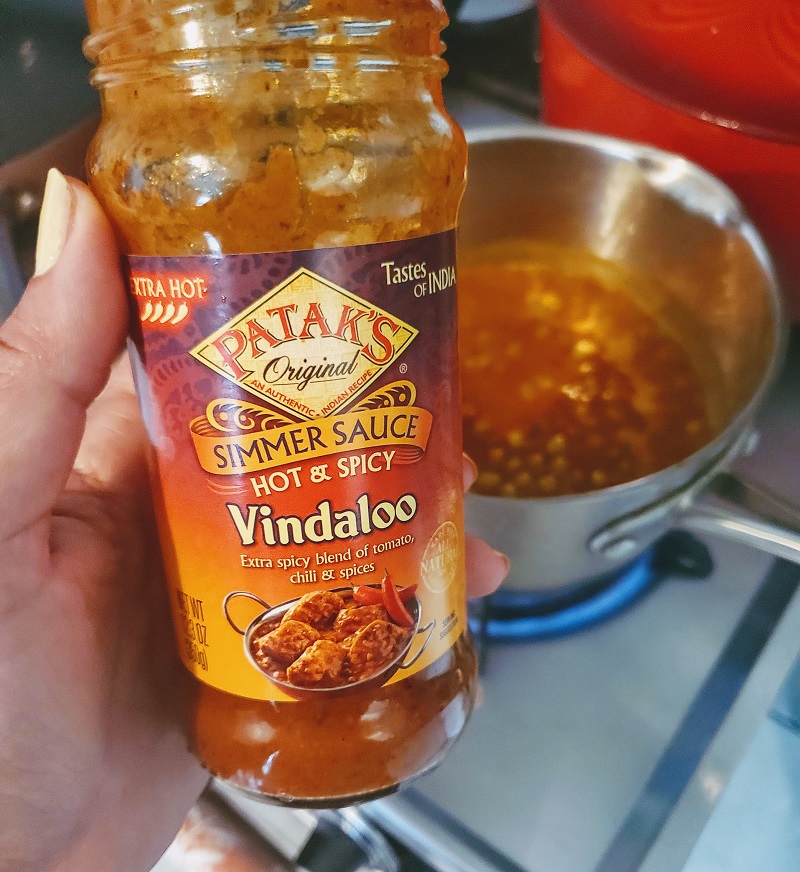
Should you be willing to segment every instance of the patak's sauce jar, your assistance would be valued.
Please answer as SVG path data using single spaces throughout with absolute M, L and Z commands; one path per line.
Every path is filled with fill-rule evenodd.
M 474 701 L 474 658 L 466 627 L 460 417 L 457 369 L 454 229 L 465 178 L 466 142 L 442 104 L 439 32 L 447 21 L 440 0 L 163 0 L 88 0 L 92 34 L 85 45 L 102 98 L 103 120 L 87 159 L 91 184 L 117 229 L 129 274 L 133 327 L 133 364 L 152 449 L 152 476 L 182 660 L 197 680 L 190 743 L 210 771 L 266 798 L 297 805 L 337 805 L 382 795 L 434 765 L 462 730 Z

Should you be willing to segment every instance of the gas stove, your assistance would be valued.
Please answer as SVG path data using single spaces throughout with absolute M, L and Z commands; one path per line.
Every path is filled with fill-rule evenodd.
M 615 617 L 667 579 L 678 577 L 702 579 L 713 573 L 713 561 L 706 545 L 688 532 L 675 530 L 667 533 L 648 550 L 622 569 L 581 583 L 563 590 L 543 591 L 524 591 L 500 589 L 493 594 L 470 604 L 470 628 L 484 663 L 489 643 L 495 641 L 516 642 L 531 642 L 575 633 Z
M 786 804 L 780 783 L 787 766 L 800 777 L 800 671 L 790 676 L 800 648 L 800 567 L 744 545 L 674 531 L 619 577 L 601 579 L 574 597 L 535 601 L 504 591 L 472 607 L 472 627 L 481 662 L 481 701 L 464 733 L 442 764 L 399 794 L 346 812 L 366 821 L 393 847 L 393 862 L 379 866 L 387 872 L 710 872 L 795 871 L 797 857 L 781 867 L 769 861 L 734 868 L 732 855 L 752 856 L 736 847 L 727 855 L 719 847 L 745 839 L 728 808 L 748 808 L 754 780 L 774 772 L 764 787 Z M 800 505 L 800 476 L 786 472 L 800 468 L 800 397 L 793 387 L 800 372 L 800 331 L 795 331 L 783 376 L 760 415 L 761 442 L 755 453 L 737 462 L 740 472 Z M 321 828 L 318 818 L 241 799 L 234 800 L 238 814 L 274 844 L 276 834 L 300 830 L 299 845 L 315 844 Z M 450 93 L 449 105 L 464 126 L 534 123 L 529 119 L 467 93 Z M 774 735 L 768 729 L 780 730 L 795 751 L 795 763 L 776 756 Z M 299 847 L 291 855 L 296 868 L 312 868 Z M 335 850 L 323 872 L 342 872 Z M 166 859 L 153 872 L 176 872 Z M 725 856 L 725 863 L 717 866 L 707 858 Z M 369 859 L 357 871 L 377 865 Z
M 757 732 L 773 717 L 793 731 L 798 723 L 792 679 L 784 684 L 800 649 L 800 568 L 750 547 L 707 537 L 696 539 L 676 530 L 619 578 L 602 580 L 576 601 L 527 603 L 504 591 L 472 609 L 472 626 L 482 663 L 482 700 L 462 738 L 440 767 L 401 794 L 365 806 L 364 813 L 385 831 L 412 848 L 439 872 L 680 872 Z M 800 476 L 786 472 L 800 468 L 800 399 L 793 387 L 800 372 L 800 331 L 795 330 L 783 376 L 760 415 L 760 445 L 753 455 L 736 462 L 738 471 L 800 505 Z M 533 123 L 529 120 L 464 92 L 450 95 L 450 108 L 468 130 L 486 123 Z M 706 872 L 698 860 L 691 872 Z
M 386 830 L 417 849 L 440 872 L 473 872 L 494 869 L 558 872 L 626 872 L 641 869 L 694 778 L 726 718 L 770 644 L 783 647 L 783 660 L 766 679 L 760 674 L 760 704 L 741 715 L 754 732 L 776 690 L 796 655 L 800 608 L 795 596 L 800 574 L 796 568 L 740 546 L 712 547 L 715 571 L 703 581 L 666 576 L 654 589 L 612 620 L 570 635 L 513 645 L 490 641 L 482 646 L 483 700 L 463 737 L 442 765 L 404 794 L 368 806 L 366 812 Z M 705 812 L 711 811 L 714 799 L 738 761 L 734 755 L 715 766 Z M 688 835 L 684 847 L 686 855 L 694 842 Z M 680 862 L 662 868 L 681 870 Z M 680 853 L 673 839 L 669 852 Z M 775 642 L 778 626 L 785 637 Z

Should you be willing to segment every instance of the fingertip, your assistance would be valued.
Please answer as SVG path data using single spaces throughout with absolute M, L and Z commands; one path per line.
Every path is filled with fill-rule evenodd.
M 495 550 L 483 540 L 469 534 L 466 538 L 467 581 L 467 593 L 470 598 L 485 596 L 495 591 L 507 576 L 510 569 L 510 561 L 507 556 Z
M 83 182 L 50 170 L 41 213 L 36 255 L 36 270 L 18 306 L 3 328 L 11 342 L 50 366 L 53 373 L 88 404 L 104 384 L 112 363 L 122 347 L 128 324 L 128 312 L 118 250 L 113 230 L 93 194 Z
M 478 473 L 478 468 L 470 456 L 465 453 L 463 455 L 463 476 L 464 490 L 467 491 L 476 480 Z

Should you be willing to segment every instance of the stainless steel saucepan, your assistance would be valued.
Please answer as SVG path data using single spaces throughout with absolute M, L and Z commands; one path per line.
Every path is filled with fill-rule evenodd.
M 469 179 L 462 212 L 459 246 L 462 251 L 485 243 L 518 237 L 579 248 L 659 279 L 659 311 L 676 315 L 670 330 L 678 334 L 704 379 L 715 438 L 682 462 L 630 483 L 574 496 L 522 499 L 467 494 L 467 527 L 512 557 L 512 571 L 504 586 L 508 589 L 542 591 L 570 587 L 614 571 L 633 560 L 670 528 L 679 527 L 740 539 L 777 555 L 800 561 L 799 511 L 726 471 L 732 461 L 754 445 L 753 417 L 782 363 L 786 331 L 779 288 L 764 244 L 734 195 L 719 180 L 682 158 L 647 147 L 593 135 L 532 126 L 524 129 L 486 129 L 471 137 Z

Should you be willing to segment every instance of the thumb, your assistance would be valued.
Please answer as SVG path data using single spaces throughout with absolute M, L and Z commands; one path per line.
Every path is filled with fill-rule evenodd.
M 23 529 L 51 510 L 70 473 L 85 426 L 86 410 L 108 379 L 112 363 L 121 350 L 127 326 L 127 310 L 116 242 L 111 227 L 87 186 L 51 170 L 48 177 L 40 221 L 35 274 L 15 311 L 0 329 L 0 443 L 3 447 L 0 468 L 0 505 L 7 507 L 0 517 L 0 539 Z

